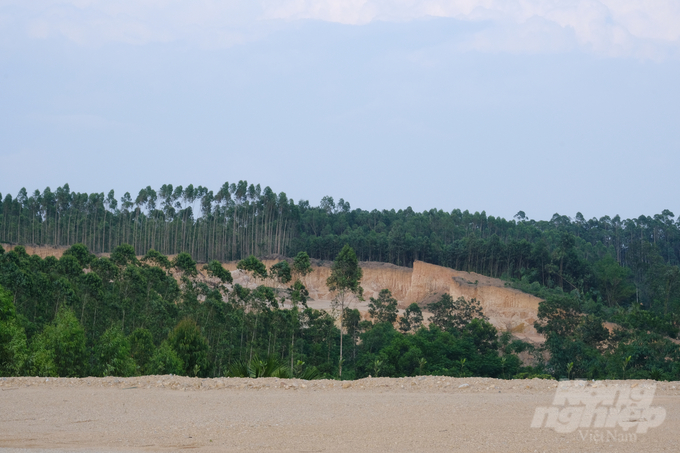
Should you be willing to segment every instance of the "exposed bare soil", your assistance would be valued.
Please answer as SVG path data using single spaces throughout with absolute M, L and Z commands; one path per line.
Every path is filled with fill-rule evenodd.
M 637 436 L 635 442 L 593 441 L 579 432 L 560 434 L 551 429 L 529 427 L 536 407 L 551 405 L 557 385 L 593 386 L 599 383 L 580 381 L 565 383 L 538 379 L 505 381 L 496 379 L 423 377 L 398 379 L 370 378 L 351 382 L 221 378 L 215 379 L 197 379 L 173 376 L 148 376 L 135 378 L 88 378 L 82 379 L 0 378 L 0 452 L 57 449 L 64 451 L 173 451 L 188 449 L 208 451 L 389 451 L 578 452 L 582 451 L 641 452 L 678 451 L 678 434 L 680 427 L 680 382 L 658 383 L 653 405 L 666 408 L 666 420 L 662 425 Z M 652 381 L 634 381 L 640 387 L 652 385 Z
M 364 290 L 364 301 L 351 302 L 351 308 L 356 308 L 366 317 L 368 313 L 368 305 L 371 297 L 377 298 L 381 289 L 389 289 L 399 303 L 399 308 L 403 311 L 410 303 L 416 303 L 423 308 L 426 321 L 429 316 L 426 307 L 427 303 L 437 300 L 442 294 L 447 293 L 454 298 L 463 297 L 480 301 L 486 315 L 499 331 L 511 331 L 515 337 L 538 343 L 543 342 L 544 338 L 535 331 L 534 324 L 537 318 L 538 306 L 541 299 L 506 286 L 502 280 L 416 261 L 411 268 L 397 266 L 385 263 L 361 262 L 363 277 L 361 283 Z M 331 271 L 330 262 L 313 262 L 313 272 L 302 279 L 312 298 L 308 303 L 309 307 L 331 311 L 333 296 L 325 285 Z M 232 272 L 235 282 L 247 287 L 254 287 L 261 284 L 273 287 L 283 287 L 272 279 L 264 280 L 255 279 L 251 276 L 236 269 L 236 262 L 230 262 L 223 265 Z M 269 260 L 265 258 L 264 264 L 268 267 L 276 263 L 278 259 Z

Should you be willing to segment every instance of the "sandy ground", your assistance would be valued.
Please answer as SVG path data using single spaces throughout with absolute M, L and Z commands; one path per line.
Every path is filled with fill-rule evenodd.
M 680 382 L 658 382 L 653 405 L 665 408 L 667 417 L 661 425 L 624 442 L 590 436 L 594 429 L 561 434 L 549 428 L 530 428 L 536 407 L 551 405 L 558 385 L 588 388 L 603 384 L 598 382 L 573 381 L 469 379 L 427 377 L 394 379 L 372 378 L 351 382 L 266 379 L 195 379 L 172 376 L 147 376 L 138 378 L 90 378 L 80 379 L 0 378 L 0 452 L 85 451 L 107 452 L 172 451 L 191 449 L 206 451 L 284 451 L 307 452 L 335 451 L 572 452 L 588 451 L 635 452 L 678 451 L 680 438 Z M 653 381 L 618 381 L 621 386 L 633 383 L 641 389 L 652 387 Z

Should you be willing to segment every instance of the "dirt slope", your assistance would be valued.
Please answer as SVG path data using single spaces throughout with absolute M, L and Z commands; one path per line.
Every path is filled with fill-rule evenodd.
M 518 337 L 541 342 L 542 338 L 535 330 L 533 324 L 537 316 L 539 298 L 505 286 L 503 281 L 473 273 L 464 272 L 422 262 L 417 260 L 412 268 L 401 267 L 390 264 L 373 262 L 360 262 L 363 272 L 362 285 L 364 289 L 364 302 L 353 303 L 351 308 L 358 308 L 365 316 L 368 311 L 368 302 L 370 297 L 377 297 L 381 289 L 389 289 L 399 302 L 399 308 L 403 309 L 412 303 L 417 303 L 423 308 L 430 302 L 434 301 L 444 293 L 449 293 L 454 299 L 462 296 L 468 299 L 473 298 L 479 300 L 491 322 L 501 331 L 510 330 Z M 309 303 L 310 307 L 330 310 L 332 297 L 326 286 L 326 280 L 330 274 L 330 262 L 314 262 L 313 272 L 304 278 L 303 282 L 308 289 L 313 300 Z M 284 287 L 271 280 L 256 280 L 236 269 L 236 262 L 231 262 L 223 265 L 231 271 L 235 282 L 247 287 L 254 287 L 260 284 L 276 287 Z M 263 260 L 268 268 L 279 260 Z
M 68 248 L 69 247 L 34 246 L 24 245 L 23 247 L 25 248 L 28 255 L 37 255 L 44 259 L 49 256 L 53 256 L 59 259 Z M 4 243 L 0 243 L 6 252 L 10 251 L 16 246 Z

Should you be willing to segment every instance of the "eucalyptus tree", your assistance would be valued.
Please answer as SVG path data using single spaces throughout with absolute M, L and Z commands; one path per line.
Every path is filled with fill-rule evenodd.
M 251 311 L 255 314 L 255 322 L 253 328 L 253 334 L 251 339 L 250 354 L 251 360 L 253 355 L 253 349 L 255 344 L 258 322 L 262 313 L 266 311 L 277 310 L 278 312 L 279 307 L 274 289 L 268 286 L 260 285 L 251 292 L 250 307 Z
M 212 260 L 203 267 L 203 268 L 207 273 L 210 277 L 216 278 L 220 281 L 222 285 L 227 284 L 233 284 L 233 278 L 230 271 L 224 268 L 220 262 L 216 260 Z
M 265 280 L 268 276 L 266 266 L 258 259 L 255 256 L 251 255 L 250 256 L 242 260 L 237 263 L 237 269 L 245 272 L 250 274 L 253 278 Z
M 397 300 L 392 295 L 389 289 L 381 290 L 377 299 L 371 297 L 369 305 L 369 314 L 376 322 L 393 324 L 396 322 L 398 314 L 397 305 Z
M 96 252 L 98 248 L 98 237 L 97 237 L 99 229 L 98 218 L 100 211 L 105 211 L 104 201 L 105 199 L 104 193 L 91 193 L 89 197 L 88 209 L 89 211 L 88 217 L 91 218 L 91 226 L 89 230 L 90 232 L 89 247 Z
M 189 184 L 184 191 L 182 195 L 182 199 L 184 203 L 183 208 L 182 240 L 182 246 L 181 250 L 188 251 L 186 239 L 187 225 L 188 221 L 192 218 L 193 213 L 192 206 L 196 198 L 196 191 L 194 188 L 193 184 Z
M 88 375 L 88 355 L 85 331 L 71 310 L 67 308 L 61 308 L 52 324 L 48 324 L 32 344 L 32 352 L 30 360 L 32 366 L 31 375 L 74 377 L 82 377 Z
M 444 330 L 461 329 L 468 325 L 472 320 L 477 319 L 488 321 L 488 319 L 484 314 L 483 310 L 479 301 L 474 298 L 470 299 L 466 299 L 462 296 L 454 300 L 450 295 L 445 293 L 441 297 L 438 301 L 426 305 L 432 314 L 431 323 Z
M 203 235 L 199 244 L 202 243 L 203 253 L 207 260 L 211 255 L 212 249 L 213 251 L 211 230 L 214 230 L 214 221 L 215 213 L 213 212 L 214 192 L 206 189 L 200 201 L 201 207 L 201 212 L 202 216 L 201 221 L 203 225 Z M 213 227 L 211 229 L 211 222 Z
M 19 192 L 15 200 L 17 204 L 18 209 L 17 224 L 17 242 L 21 243 L 21 220 L 22 214 L 26 206 L 28 199 L 28 195 L 26 189 L 22 188 Z
M 353 351 L 352 356 L 355 366 L 356 364 L 357 337 L 361 330 L 361 315 L 358 309 L 345 308 L 345 312 L 343 318 L 343 327 L 345 328 L 352 339 Z
M 0 224 L 0 234 L 2 234 L 3 240 L 8 240 L 8 227 L 9 219 L 11 219 L 11 215 L 9 211 L 11 206 L 12 200 L 11 195 L 7 194 L 3 200 L 0 193 L 0 206 L 2 213 L 2 224 Z
M 105 331 L 97 340 L 95 344 L 94 355 L 95 361 L 94 374 L 98 376 L 119 376 L 124 377 L 135 376 L 137 369 L 137 365 L 131 355 L 131 349 L 130 340 L 124 334 L 122 328 L 118 325 L 114 325 Z
M 294 258 L 292 269 L 287 261 L 282 261 L 271 266 L 269 275 L 276 279 L 280 284 L 289 284 L 295 277 L 295 281 L 286 289 L 287 295 L 291 302 L 291 345 L 290 352 L 291 370 L 294 370 L 295 332 L 299 329 L 300 313 L 297 305 L 301 304 L 307 307 L 306 303 L 309 296 L 309 292 L 300 279 L 312 271 L 309 257 L 305 252 L 301 252 Z M 282 297 L 281 302 L 285 302 L 285 297 Z
M 86 207 L 89 196 L 83 193 L 75 192 L 73 195 L 73 205 L 74 215 L 72 243 L 84 243 L 86 242 L 83 232 L 84 234 L 85 229 L 83 224 L 85 220 L 83 220 L 86 215 Z
M 195 211 L 194 206 L 196 200 L 199 200 L 199 212 L 200 210 L 200 202 L 207 193 L 207 189 L 205 187 L 198 185 L 194 192 L 194 198 L 192 202 L 192 209 L 191 213 L 195 215 L 189 225 L 190 233 L 188 248 L 189 253 L 193 256 L 199 255 L 200 246 L 199 242 L 200 238 L 201 226 L 204 222 L 204 218 L 194 214 Z
M 287 261 L 280 261 L 270 267 L 269 275 L 275 279 L 281 284 L 285 284 L 289 283 L 292 279 L 291 268 Z
M 164 255 L 153 249 L 150 249 L 144 257 L 140 258 L 142 262 L 152 266 L 156 266 L 161 268 L 165 270 L 169 270 L 174 264 Z
M 327 215 L 335 214 L 336 210 L 336 206 L 333 197 L 329 196 L 324 196 L 321 201 L 319 207 L 321 210 L 325 211 Z
M 163 232 L 161 243 L 161 249 L 168 253 L 173 250 L 170 246 L 170 227 L 175 216 L 175 212 L 173 194 L 173 186 L 170 184 L 163 184 L 159 191 L 159 196 L 161 200 L 161 206 L 164 217 Z
M 120 198 L 123 220 L 121 223 L 120 233 L 120 237 L 118 241 L 117 241 L 119 245 L 128 242 L 127 229 L 129 228 L 130 216 L 130 209 L 134 204 L 131 196 L 129 192 L 127 192 Z
M 231 183 L 230 190 L 234 198 L 235 203 L 234 204 L 233 221 L 232 234 L 233 238 L 232 249 L 232 259 L 239 255 L 234 255 L 237 250 L 237 240 L 239 221 L 238 213 L 239 209 L 247 200 L 247 190 L 248 186 L 247 181 L 239 181 L 238 184 Z M 243 253 L 242 246 L 239 254 Z
M 254 249 L 254 241 L 253 235 L 255 230 L 254 226 L 255 212 L 257 208 L 256 199 L 257 201 L 257 189 L 252 183 L 248 187 L 246 194 L 246 214 L 244 223 L 243 245 L 244 246 L 243 253 L 250 254 L 258 253 Z
M 172 197 L 177 214 L 174 218 L 176 224 L 175 229 L 175 233 L 173 243 L 173 252 L 176 252 L 181 249 L 182 246 L 179 240 L 179 227 L 183 222 L 181 217 L 180 217 L 183 213 L 183 207 L 181 201 L 183 198 L 184 191 L 183 187 L 180 185 L 176 186 L 173 192 Z
M 335 307 L 339 307 L 340 311 L 340 357 L 338 367 L 338 375 L 342 378 L 343 344 L 343 318 L 345 310 L 345 305 L 349 303 L 352 299 L 362 299 L 363 289 L 360 284 L 363 276 L 362 270 L 359 266 L 355 252 L 349 245 L 345 245 L 336 258 L 331 267 L 331 273 L 326 282 L 329 289 L 334 295 L 333 303 Z
M 264 219 L 264 236 L 266 239 L 266 246 L 265 250 L 267 254 L 271 254 L 273 252 L 272 245 L 273 247 L 272 234 L 274 223 L 274 217 L 276 212 L 277 202 L 277 197 L 270 187 L 266 186 L 263 191 L 261 199 Z
M 134 248 L 129 244 L 121 244 L 115 248 L 111 254 L 110 260 L 115 264 L 121 268 L 123 268 L 129 265 L 136 265 L 138 262 L 135 252 Z
M 35 190 L 33 194 L 29 199 L 28 203 L 30 208 L 31 214 L 31 243 L 34 245 L 42 241 L 36 241 L 35 221 L 37 217 L 43 218 L 42 213 L 42 196 L 39 190 Z
M 295 257 L 293 261 L 293 275 L 298 278 L 301 278 L 309 274 L 313 271 L 310 258 L 307 252 L 301 250 Z
M 187 376 L 202 377 L 207 377 L 210 373 L 211 369 L 211 365 L 208 361 L 209 344 L 202 334 L 199 327 L 193 319 L 185 318 L 172 330 L 168 337 L 168 343 L 182 361 L 184 367 L 183 374 Z
M 128 339 L 130 343 L 130 354 L 137 367 L 138 373 L 143 375 L 150 374 L 149 363 L 156 349 L 153 341 L 153 337 L 150 331 L 144 328 L 137 328 L 129 335 Z
M 105 208 L 104 211 L 104 228 L 102 236 L 102 244 L 101 248 L 102 252 L 106 250 L 105 244 L 106 232 L 106 216 L 108 211 L 112 211 L 112 216 L 115 212 L 117 207 L 117 201 L 115 197 L 115 193 L 113 189 L 108 192 L 106 199 L 104 201 Z M 108 251 L 112 249 L 111 237 L 111 233 L 113 229 L 113 225 L 109 225 L 108 232 L 109 232 Z
M 415 332 L 422 326 L 423 318 L 422 310 L 417 303 L 411 303 L 406 309 L 403 316 L 399 318 L 399 330 L 404 333 Z
M 59 204 L 60 188 L 57 188 L 57 192 L 52 192 L 50 188 L 46 187 L 40 196 L 36 196 L 40 204 L 40 218 L 42 221 L 42 238 L 45 242 L 57 245 L 61 242 L 59 238 Z
M 190 254 L 185 252 L 182 252 L 177 255 L 172 262 L 172 265 L 179 274 L 181 278 L 188 277 L 192 277 L 197 275 L 198 271 L 196 267 L 196 262 L 192 258 Z
M 215 196 L 215 200 L 218 204 L 217 212 L 220 215 L 215 215 L 215 220 L 220 219 L 222 226 L 222 250 L 220 255 L 223 260 L 226 260 L 227 254 L 226 246 L 228 242 L 227 238 L 228 222 L 228 214 L 229 210 L 232 206 L 233 202 L 231 195 L 230 186 L 228 182 L 225 182 Z
M 137 235 L 138 224 L 140 223 L 139 218 L 141 214 L 141 208 L 147 203 L 148 199 L 148 193 L 146 188 L 140 190 L 134 202 L 135 208 L 135 215 L 133 235 L 132 244 L 136 251 L 142 251 L 138 244 Z
M 285 251 L 284 249 L 285 239 L 288 232 L 287 227 L 288 227 L 288 223 L 287 219 L 290 209 L 287 196 L 284 192 L 281 192 L 278 197 L 279 219 L 277 223 L 277 231 L 275 237 L 276 242 L 275 253 L 281 254 Z
M 143 231 L 143 242 L 142 251 L 148 250 L 150 248 L 156 248 L 155 238 L 157 221 L 159 216 L 159 212 L 157 209 L 158 194 L 154 189 L 149 186 L 147 186 L 145 190 L 147 196 L 145 202 L 145 206 L 147 214 L 146 218 L 145 227 L 146 232 Z M 151 228 L 148 226 L 150 221 L 152 224 Z
M 57 223 L 56 240 L 55 245 L 61 245 L 61 239 L 63 239 L 63 233 L 61 232 L 62 222 L 62 217 L 63 213 L 68 213 L 68 218 L 66 226 L 66 236 L 65 241 L 66 245 L 71 245 L 70 236 L 71 217 L 72 211 L 71 206 L 73 198 L 69 185 L 67 183 L 62 187 L 58 187 L 56 190 L 56 217 Z

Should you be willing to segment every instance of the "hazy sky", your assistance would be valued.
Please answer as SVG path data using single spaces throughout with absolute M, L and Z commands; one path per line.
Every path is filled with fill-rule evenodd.
M 680 3 L 676 0 L 395 0 L 391 1 L 333 0 L 230 1 L 202 0 L 0 0 L 0 193 L 15 195 L 22 186 L 30 191 L 69 184 L 73 191 L 136 191 L 148 185 L 157 188 L 164 183 L 204 185 L 216 191 L 224 182 L 245 179 L 315 205 L 327 194 L 361 208 L 466 209 L 508 217 L 523 209 L 530 218 L 546 219 L 556 212 L 572 216 L 579 210 L 586 216 L 655 214 L 666 208 L 680 214 L 678 171 L 680 167 Z

